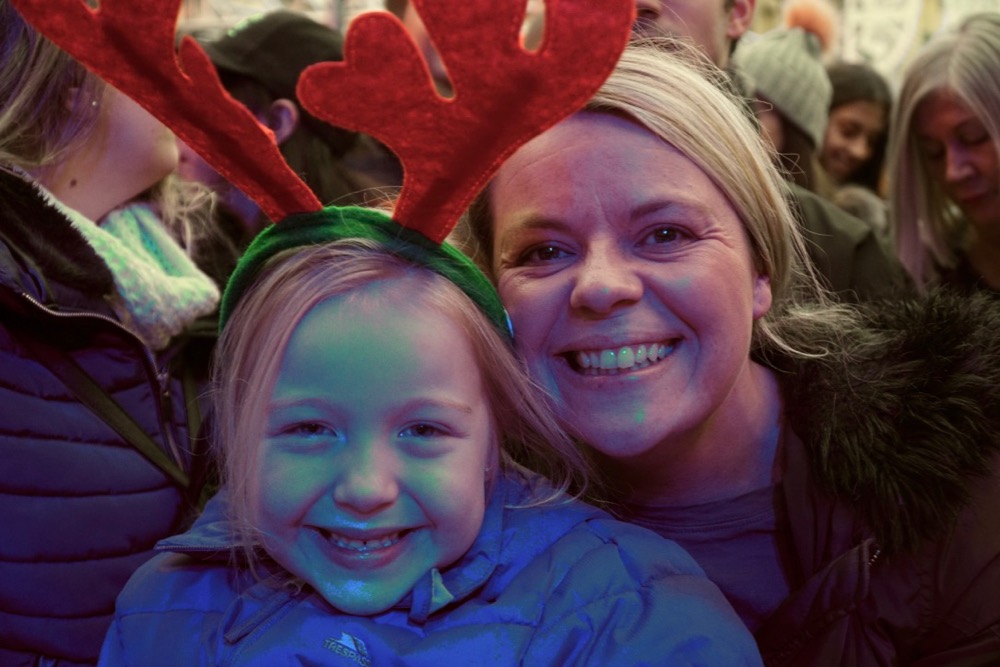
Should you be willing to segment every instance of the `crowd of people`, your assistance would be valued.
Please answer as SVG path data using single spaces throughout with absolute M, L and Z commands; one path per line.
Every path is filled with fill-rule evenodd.
M 789 2 L 789 21 L 769 33 L 750 34 L 756 0 L 562 0 L 527 23 L 463 46 L 444 34 L 487 0 L 428 8 L 428 0 L 392 1 L 356 41 L 299 13 L 277 10 L 201 43 L 230 104 L 247 109 L 322 207 L 276 214 L 247 183 L 273 167 L 266 158 L 234 168 L 145 98 L 104 83 L 102 65 L 51 19 L 62 10 L 41 0 L 0 0 L 0 449 L 0 663 L 7 665 L 431 664 L 564 665 L 985 665 L 1000 663 L 1000 164 L 1000 13 L 976 13 L 927 40 L 893 86 L 871 64 L 837 61 L 806 2 Z M 547 65 L 508 74 L 525 92 L 509 99 L 509 118 L 525 135 L 493 161 L 462 219 L 406 219 L 392 202 L 423 179 L 457 183 L 496 137 L 470 134 L 463 163 L 424 161 L 418 174 L 384 145 L 377 127 L 334 127 L 309 91 L 310 65 L 333 62 L 346 77 L 364 70 L 374 87 L 412 89 L 370 58 L 409 33 L 429 98 L 460 106 L 470 83 L 449 58 L 519 45 Z M 544 73 L 567 52 L 592 56 L 571 85 L 577 104 L 556 109 Z M 523 0 L 510 0 L 496 11 L 523 17 Z M 506 69 L 482 71 L 495 91 Z

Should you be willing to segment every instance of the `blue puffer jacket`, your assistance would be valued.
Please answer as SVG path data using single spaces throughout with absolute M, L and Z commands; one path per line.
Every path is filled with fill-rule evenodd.
M 325 665 L 358 667 L 467 665 L 760 665 L 753 639 L 719 592 L 689 556 L 675 544 L 641 528 L 615 521 L 597 509 L 575 502 L 511 509 L 529 498 L 527 479 L 513 474 L 498 482 L 493 492 L 479 537 L 462 560 L 440 572 L 433 570 L 394 608 L 370 618 L 340 614 L 308 587 L 301 590 L 260 581 L 230 563 L 231 538 L 220 497 L 215 497 L 190 533 L 161 542 L 157 549 L 166 551 L 138 570 L 123 592 L 101 655 L 101 665 Z M 265 570 L 277 575 L 276 565 L 265 563 Z
M 178 383 L 171 378 L 172 361 L 165 356 L 155 357 L 135 335 L 119 324 L 107 300 L 115 291 L 111 274 L 65 216 L 45 202 L 31 184 L 0 171 L 0 398 L 0 666 L 94 664 L 113 612 L 115 598 L 133 571 L 151 557 L 155 542 L 182 529 L 187 508 L 178 489 L 167 476 L 88 409 L 24 345 L 29 336 L 62 349 L 104 387 L 165 452 L 177 448 L 188 465 L 187 415 Z

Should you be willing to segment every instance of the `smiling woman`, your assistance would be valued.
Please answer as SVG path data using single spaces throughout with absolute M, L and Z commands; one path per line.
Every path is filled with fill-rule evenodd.
M 477 255 L 488 265 L 514 326 L 516 347 L 535 382 L 545 387 L 558 417 L 604 474 L 603 484 L 591 491 L 623 517 L 682 544 L 720 587 L 755 636 L 766 662 L 773 665 L 953 663 L 965 659 L 1000 660 L 1000 607 L 989 592 L 1000 575 L 1000 529 L 992 509 L 1000 500 L 996 469 L 1000 366 L 997 303 L 937 294 L 925 301 L 879 302 L 859 311 L 831 305 L 808 266 L 798 226 L 784 199 L 780 175 L 737 99 L 724 92 L 721 76 L 676 42 L 633 44 L 588 106 L 521 147 L 504 165 L 468 213 Z M 898 604 L 907 599 L 928 600 L 927 610 Z M 944 618 L 968 619 L 958 632 Z
M 881 192 L 881 179 L 888 133 L 888 125 L 892 107 L 892 94 L 887 81 L 872 67 L 864 64 L 840 62 L 830 65 L 827 69 L 833 92 L 830 104 L 829 119 L 823 142 L 820 160 L 828 175 L 840 186 L 850 183 L 856 183 L 876 193 Z
M 616 457 L 648 455 L 667 433 L 683 438 L 719 410 L 728 396 L 739 399 L 764 380 L 747 361 L 752 322 L 766 314 L 771 302 L 770 278 L 757 270 L 742 222 L 721 191 L 694 162 L 630 120 L 606 114 L 581 112 L 523 148 L 503 167 L 491 187 L 497 225 L 496 269 L 499 290 L 516 327 L 519 345 L 535 378 L 560 401 L 582 438 L 600 448 L 607 442 Z M 650 306 L 628 318 L 616 316 L 626 304 L 645 302 Z M 746 429 L 747 425 L 719 414 L 718 428 Z M 582 372 L 581 357 L 598 359 L 601 371 Z M 760 472 L 761 465 L 749 459 L 742 470 Z M 593 192 L 589 198 L 575 197 L 575 192 Z M 608 172 L 620 176 L 605 182 Z M 677 317 L 662 317 L 671 310 Z

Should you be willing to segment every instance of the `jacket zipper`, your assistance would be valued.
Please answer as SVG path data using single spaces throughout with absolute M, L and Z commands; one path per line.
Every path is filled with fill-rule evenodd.
M 168 448 L 168 453 L 183 470 L 186 466 L 182 460 L 178 460 L 181 451 L 176 442 L 173 432 L 173 425 L 165 413 L 170 402 L 170 392 L 167 371 L 159 369 L 152 352 L 137 333 L 117 320 L 102 314 L 93 312 L 81 313 L 66 313 L 52 310 L 24 291 L 18 291 L 19 295 L 33 306 L 50 317 L 65 320 L 100 320 L 107 323 L 130 338 L 142 352 L 147 378 L 152 378 L 151 382 L 157 394 L 157 417 Z

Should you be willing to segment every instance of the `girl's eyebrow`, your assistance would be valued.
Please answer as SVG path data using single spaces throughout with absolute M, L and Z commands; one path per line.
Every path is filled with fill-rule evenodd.
M 402 408 L 406 410 L 424 407 L 441 407 L 457 411 L 466 414 L 472 414 L 474 411 L 472 406 L 466 403 L 442 398 L 432 398 L 418 397 L 403 404 Z M 299 408 L 328 409 L 330 406 L 330 402 L 320 397 L 305 397 L 273 400 L 268 403 L 267 407 L 268 411 L 281 410 Z
M 407 410 L 424 407 L 435 408 L 445 408 L 460 412 L 464 414 L 472 414 L 474 411 L 472 406 L 466 403 L 442 398 L 427 398 L 419 397 L 404 404 L 402 409 Z
M 328 402 L 321 398 L 317 397 L 306 397 L 302 398 L 292 398 L 272 400 L 267 403 L 267 410 L 298 408 L 302 407 L 313 408 L 323 408 L 327 406 Z

